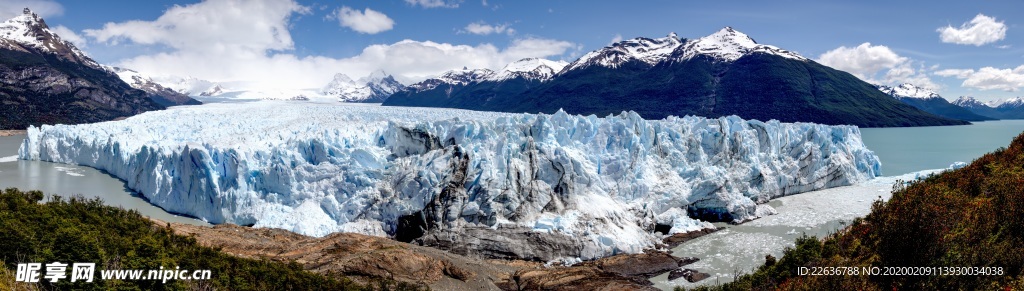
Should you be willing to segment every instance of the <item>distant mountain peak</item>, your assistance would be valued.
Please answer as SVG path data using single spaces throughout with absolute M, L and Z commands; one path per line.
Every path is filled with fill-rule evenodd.
M 941 96 L 935 92 L 931 90 L 908 83 L 903 83 L 895 87 L 891 87 L 882 85 L 878 85 L 879 90 L 893 97 L 930 99 L 931 98 L 941 98 Z
M 1002 100 L 1001 100 L 996 103 L 991 104 L 990 106 L 993 105 L 997 105 L 992 107 L 1004 108 L 1017 108 L 1024 107 L 1024 99 L 1021 98 L 1023 97 L 1016 97 L 1008 99 Z
M 202 104 L 182 93 L 166 87 L 154 81 L 152 77 L 131 69 L 103 65 L 102 67 L 106 70 L 114 73 L 123 81 L 132 87 L 143 91 L 150 95 L 150 98 L 154 100 L 158 103 L 165 106 Z
M 676 54 L 676 61 L 682 61 L 690 59 L 700 55 L 710 56 L 716 59 L 731 62 L 736 60 L 745 55 L 753 53 L 763 53 L 781 56 L 787 58 L 801 60 L 808 60 L 799 54 L 770 45 L 758 44 L 754 39 L 743 33 L 731 27 L 727 26 L 710 35 L 689 41 L 682 45 L 681 51 Z
M 551 78 L 565 67 L 568 63 L 561 61 L 554 61 L 538 58 L 525 58 L 511 63 L 507 65 L 493 75 L 486 79 L 500 81 L 521 77 L 527 79 L 545 81 Z
M 596 65 L 606 67 L 615 68 L 629 61 L 638 61 L 653 65 L 658 63 L 668 58 L 671 54 L 682 42 L 675 33 L 671 33 L 665 37 L 652 39 L 644 37 L 641 37 L 620 41 L 605 47 L 588 53 L 579 59 L 568 65 L 568 70 L 572 70 Z
M 722 61 L 731 62 L 736 60 L 745 55 L 753 53 L 765 53 L 803 61 L 808 59 L 794 52 L 784 50 L 774 46 L 759 44 L 747 35 L 731 27 L 727 26 L 711 34 L 697 39 L 683 40 L 674 32 L 670 33 L 665 37 L 652 39 L 643 37 L 620 41 L 600 49 L 588 53 L 574 62 L 568 65 L 565 71 L 569 71 L 594 66 L 616 68 L 629 61 L 639 61 L 650 65 L 654 65 L 666 61 L 685 61 L 700 55 L 709 56 Z
M 406 87 L 395 80 L 393 77 L 382 70 L 377 70 L 355 82 L 347 75 L 342 73 L 337 73 L 332 81 L 322 88 L 320 93 L 326 95 L 335 97 L 344 102 L 381 102 L 392 94 Z
M 23 52 L 38 52 L 52 54 L 66 60 L 82 64 L 98 69 L 103 69 L 100 65 L 71 43 L 63 40 L 49 28 L 43 19 L 26 7 L 22 14 L 0 23 L 0 47 Z

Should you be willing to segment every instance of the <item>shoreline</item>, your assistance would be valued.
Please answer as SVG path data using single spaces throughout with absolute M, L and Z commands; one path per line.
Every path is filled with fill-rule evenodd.
M 23 135 L 27 134 L 27 130 L 0 130 L 0 137 L 14 136 L 19 135 Z

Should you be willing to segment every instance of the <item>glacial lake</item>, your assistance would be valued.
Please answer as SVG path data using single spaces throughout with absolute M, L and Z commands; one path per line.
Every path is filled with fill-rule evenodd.
M 107 205 L 136 210 L 142 214 L 163 221 L 201 225 L 209 225 L 208 223 L 192 218 L 171 214 L 158 207 L 151 204 L 137 193 L 127 188 L 126 183 L 102 171 L 87 167 L 38 161 L 13 160 L 18 153 L 18 149 L 25 135 L 0 137 L 0 189 L 14 187 L 23 190 L 39 190 L 45 193 L 48 200 L 53 194 L 65 197 L 79 196 L 87 198 L 99 198 Z
M 880 157 L 884 177 L 857 185 L 811 192 L 779 198 L 768 203 L 778 210 L 779 214 L 739 225 L 717 224 L 725 229 L 687 242 L 673 249 L 674 255 L 696 257 L 702 260 L 688 267 L 712 274 L 712 278 L 702 281 L 700 285 L 729 282 L 735 272 L 748 273 L 763 262 L 766 253 L 780 258 L 783 248 L 792 245 L 795 238 L 802 234 L 821 236 L 835 231 L 856 217 L 865 215 L 870 209 L 871 202 L 877 199 L 887 199 L 893 182 L 897 179 L 912 179 L 915 174 L 896 176 L 929 169 L 942 169 L 957 161 L 969 162 L 997 148 L 1007 146 L 1012 138 L 1024 131 L 1024 120 L 979 122 L 964 126 L 861 129 L 864 143 Z M 149 203 L 141 196 L 127 188 L 125 183 L 102 171 L 86 167 L 35 161 L 14 160 L 24 136 L 0 137 L 0 188 L 15 187 L 25 190 L 40 190 L 45 193 L 64 196 L 77 195 L 101 198 L 106 204 L 136 210 L 145 215 L 165 221 L 199 224 L 207 224 L 195 219 L 171 214 Z M 682 278 L 668 282 L 666 274 L 650 279 L 658 288 L 669 289 L 675 286 L 693 287 L 699 284 L 690 284 Z
M 892 185 L 898 180 L 910 180 L 938 169 L 944 169 L 958 161 L 969 163 L 987 153 L 1008 145 L 1014 137 L 1024 132 L 1024 120 L 1003 120 L 999 121 L 976 122 L 971 125 L 956 126 L 896 128 L 871 128 L 861 129 L 863 141 L 881 160 L 883 177 L 856 185 L 803 193 L 775 199 L 768 203 L 780 213 L 739 225 L 716 223 L 722 230 L 692 240 L 673 248 L 673 254 L 682 257 L 696 257 L 701 260 L 685 267 L 711 274 L 710 278 L 697 283 L 691 283 L 682 278 L 670 281 L 665 274 L 650 279 L 661 290 L 669 290 L 677 286 L 689 288 L 731 282 L 735 274 L 749 273 L 762 264 L 767 253 L 780 259 L 785 247 L 793 246 L 796 238 L 803 234 L 820 237 L 830 234 L 843 227 L 857 217 L 861 217 L 870 212 L 872 201 L 889 199 Z

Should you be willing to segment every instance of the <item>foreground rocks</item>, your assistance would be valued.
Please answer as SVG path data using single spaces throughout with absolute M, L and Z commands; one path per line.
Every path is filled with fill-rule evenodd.
M 269 259 L 274 261 L 295 262 L 315 273 L 344 275 L 362 283 L 371 283 L 374 279 L 385 278 L 441 290 L 656 290 L 649 281 L 650 277 L 674 270 L 679 271 L 680 267 L 693 262 L 693 258 L 678 258 L 664 252 L 652 251 L 640 254 L 625 254 L 577 264 L 573 266 L 556 266 L 546 267 L 541 263 L 529 261 L 473 258 L 444 251 L 383 238 L 350 233 L 336 233 L 322 238 L 310 237 L 278 229 L 252 228 L 233 225 L 201 226 L 170 223 L 176 233 L 194 237 L 199 243 L 240 257 Z
M 707 228 L 709 229 L 700 229 L 702 230 L 674 234 L 664 238 L 662 243 L 667 244 L 668 248 L 673 248 L 687 241 L 709 234 L 720 230 L 725 228 L 717 228 L 713 229 Z

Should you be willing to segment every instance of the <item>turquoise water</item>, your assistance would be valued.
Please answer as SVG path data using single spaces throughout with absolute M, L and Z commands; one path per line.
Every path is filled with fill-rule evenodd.
M 1024 131 L 1024 120 L 1002 120 L 998 121 L 976 122 L 972 125 L 956 126 L 894 128 L 871 128 L 861 129 L 863 140 L 867 147 L 878 155 L 882 163 L 882 176 L 890 176 L 930 169 L 945 168 L 956 161 L 970 162 L 995 149 L 1008 146 L 1012 139 Z

